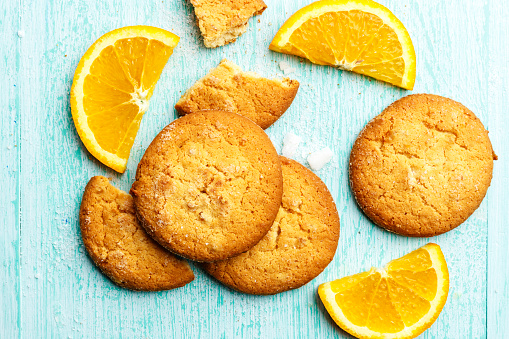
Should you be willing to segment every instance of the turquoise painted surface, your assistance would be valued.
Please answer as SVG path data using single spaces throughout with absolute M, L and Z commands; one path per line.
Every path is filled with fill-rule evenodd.
M 509 235 L 507 224 L 509 217 L 509 161 L 508 120 L 509 92 L 509 10 L 503 0 L 403 1 L 379 0 L 400 18 L 410 32 L 417 52 L 418 66 L 415 91 L 409 92 L 360 76 L 303 62 L 295 57 L 273 53 L 267 49 L 269 42 L 286 18 L 311 0 L 266 1 L 269 7 L 262 15 L 251 21 L 250 29 L 234 44 L 213 50 L 203 48 L 190 5 L 184 1 L 111 1 L 20 0 L 3 2 L 0 11 L 1 34 L 0 55 L 0 125 L 2 136 L 0 143 L 1 184 L 0 207 L 3 215 L 0 225 L 0 337 L 93 338 L 121 337 L 126 338 L 233 338 L 279 338 L 288 337 L 339 338 L 348 336 L 334 325 L 315 295 L 320 283 L 380 265 L 432 240 L 442 247 L 450 268 L 451 284 L 449 299 L 438 321 L 421 337 L 426 338 L 503 338 L 509 336 L 509 285 L 508 281 Z M 92 175 L 110 176 L 117 187 L 128 190 L 143 152 L 157 132 L 176 117 L 173 106 L 183 92 L 223 58 L 228 58 L 245 68 L 270 77 L 281 74 L 278 63 L 285 60 L 298 70 L 290 76 L 301 82 L 301 88 L 293 105 L 283 117 L 267 131 L 280 152 L 285 133 L 292 131 L 305 139 L 296 159 L 305 164 L 305 154 L 328 145 L 336 154 L 329 165 L 317 173 L 327 184 L 336 201 L 342 224 L 339 247 L 333 262 L 319 277 L 300 289 L 268 297 L 243 295 L 221 286 L 196 268 L 196 280 L 185 288 L 159 293 L 135 293 L 116 287 L 95 268 L 87 256 L 80 238 L 77 216 L 83 188 Z M 440 94 L 462 102 L 476 113 L 486 126 L 500 160 L 496 162 L 492 186 L 481 206 L 465 224 L 453 231 L 431 239 L 411 239 L 390 234 L 373 225 L 360 211 L 353 200 L 347 181 L 347 161 L 353 141 L 363 126 L 393 101 L 408 94 L 422 92 Z M 146 24 L 168 29 L 182 38 L 163 73 L 135 143 L 126 173 L 119 175 L 100 164 L 87 153 L 76 134 L 70 114 L 69 93 L 73 74 L 79 60 L 90 44 L 102 34 L 120 26 Z

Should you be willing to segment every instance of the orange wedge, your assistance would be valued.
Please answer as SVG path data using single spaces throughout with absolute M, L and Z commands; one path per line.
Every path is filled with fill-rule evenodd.
M 449 276 L 445 259 L 438 245 L 430 243 L 398 259 L 392 261 L 383 268 L 373 268 L 369 271 L 347 277 L 320 285 L 318 291 L 320 297 L 330 315 L 342 329 L 359 338 L 414 338 L 430 327 L 437 318 L 444 306 L 447 299 L 449 288 Z
M 342 69 L 366 75 L 409 90 L 413 89 L 416 73 L 416 58 L 414 48 L 410 37 L 406 29 L 398 18 L 385 7 L 371 0 L 322 0 L 313 3 L 301 9 L 289 18 L 279 30 L 271 43 L 269 48 L 274 51 L 298 56 L 309 59 L 313 63 L 324 65 L 336 66 Z
M 71 111 L 77 131 L 82 141 L 91 154 L 107 166 L 121 173 L 125 171 L 130 152 L 143 115 L 147 111 L 152 94 L 162 71 L 180 38 L 165 30 L 148 26 L 133 26 L 120 28 L 103 35 L 89 48 L 80 61 L 74 75 L 71 93 Z

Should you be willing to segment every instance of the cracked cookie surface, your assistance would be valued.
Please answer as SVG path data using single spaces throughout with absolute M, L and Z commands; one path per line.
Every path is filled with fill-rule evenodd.
M 263 78 L 252 72 L 243 72 L 241 68 L 232 62 L 224 59 L 219 65 L 198 81 L 180 98 L 175 107 L 179 114 L 183 115 L 202 110 L 222 110 L 236 113 L 250 119 L 264 129 L 268 128 L 283 115 L 293 102 L 299 87 L 299 82 L 288 78 L 280 80 Z
M 161 131 L 148 148 L 139 164 L 131 192 L 134 198 L 138 215 L 147 231 L 162 245 L 173 252 L 187 258 L 198 261 L 210 261 L 223 260 L 246 251 L 255 245 L 269 230 L 276 216 L 282 197 L 282 178 L 280 161 L 276 151 L 269 138 L 261 128 L 248 119 L 234 113 L 215 111 L 191 113 L 176 120 Z
M 133 290 L 150 291 L 168 290 L 186 285 L 194 279 L 194 275 L 186 261 L 176 257 L 150 238 L 136 218 L 133 199 L 130 195 L 112 186 L 106 177 L 99 176 L 91 178 L 85 189 L 80 210 L 80 225 L 82 237 L 86 248 L 91 258 L 104 274 L 121 287 L 128 288 Z
M 367 124 L 354 143 L 350 158 L 349 175 L 353 193 L 360 207 L 369 218 L 378 225 L 392 232 L 408 236 L 428 237 L 444 233 L 456 227 L 466 220 L 477 208 L 483 199 L 491 182 L 494 158 L 496 159 L 487 132 L 479 119 L 463 105 L 450 99 L 434 95 L 420 94 L 405 97 L 395 102 Z
M 211 275 L 227 286 L 245 293 L 256 294 L 274 294 L 297 288 L 302 286 L 318 276 L 333 259 L 339 239 L 340 223 L 335 204 L 326 186 L 316 175 L 296 161 L 282 157 L 283 185 L 284 190 L 282 202 L 276 219 L 267 235 L 255 246 L 247 252 L 228 260 L 203 264 L 204 269 Z

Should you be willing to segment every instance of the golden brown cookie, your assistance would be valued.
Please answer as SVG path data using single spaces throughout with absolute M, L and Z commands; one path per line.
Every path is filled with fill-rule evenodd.
M 243 72 L 241 68 L 232 62 L 225 59 L 218 66 L 210 71 L 207 75 L 196 82 L 180 99 L 175 106 L 179 114 L 183 115 L 202 110 L 220 110 L 233 112 L 248 118 L 263 128 L 266 129 L 282 116 L 292 103 L 297 93 L 300 82 L 286 78 L 280 80 L 263 78 L 252 72 Z
M 390 231 L 407 236 L 429 237 L 449 231 L 462 223 L 477 209 L 484 197 L 491 182 L 494 156 L 488 134 L 481 122 L 473 113 L 460 103 L 437 95 L 420 94 L 407 96 L 395 102 L 367 124 L 354 143 L 350 158 L 350 180 L 353 193 L 360 207 L 369 218 L 378 225 Z
M 246 32 L 248 25 L 248 21 L 252 16 L 261 14 L 267 7 L 265 3 L 261 0 L 191 0 L 191 3 L 194 7 L 197 22 L 204 40 L 205 47 L 213 48 L 227 44 L 235 41 L 237 37 Z
M 149 291 L 167 290 L 183 286 L 192 281 L 194 276 L 187 262 L 174 256 L 149 237 L 136 218 L 133 200 L 131 196 L 111 185 L 106 177 L 99 176 L 91 178 L 85 189 L 80 210 L 80 224 L 82 237 L 86 248 L 90 256 L 97 266 L 114 282 L 120 286 L 134 290 Z
M 138 166 L 136 178 L 131 190 L 134 198 L 138 215 L 147 231 L 162 245 L 177 254 L 196 261 L 208 261 L 223 260 L 248 250 L 256 244 L 269 230 L 276 216 L 282 197 L 282 178 L 280 160 L 270 140 L 261 128 L 248 119 L 229 112 L 208 111 L 189 114 L 173 122 L 161 131 L 148 148 Z
M 203 264 L 204 269 L 210 274 L 224 284 L 241 292 L 253 294 L 274 294 L 303 286 L 320 274 L 333 259 L 338 243 L 340 228 L 340 222 L 334 201 L 326 186 L 314 173 L 295 161 L 281 157 L 284 186 L 283 200 L 276 219 L 269 232 L 257 245 L 245 253 L 224 261 Z

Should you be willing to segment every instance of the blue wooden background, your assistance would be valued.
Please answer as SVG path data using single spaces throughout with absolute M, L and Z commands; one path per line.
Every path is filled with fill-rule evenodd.
M 394 100 L 411 93 L 361 76 L 304 62 L 295 57 L 275 53 L 267 50 L 271 39 L 287 17 L 312 0 L 267 0 L 268 10 L 252 21 L 249 30 L 234 44 L 212 50 L 203 48 L 190 3 L 183 0 L 105 0 L 0 0 L 0 128 L 2 137 L 0 143 L 0 205 L 2 216 L 0 225 L 0 338 L 81 338 L 173 338 L 285 338 L 340 338 L 348 336 L 334 325 L 317 298 L 317 287 L 320 283 L 381 265 L 431 241 L 442 247 L 450 269 L 451 285 L 448 301 L 438 320 L 422 338 L 509 338 L 509 234 L 508 230 L 509 208 L 509 119 L 509 10 L 505 0 L 379 0 L 400 18 L 410 32 L 417 54 L 417 79 L 414 93 L 435 93 L 460 101 L 476 113 L 489 131 L 494 149 L 501 159 L 496 162 L 492 185 L 480 208 L 459 228 L 431 239 L 410 239 L 385 232 L 372 224 L 356 206 L 348 185 L 347 162 L 352 143 L 362 127 Z M 153 137 L 176 116 L 173 106 L 184 91 L 225 57 L 252 71 L 271 77 L 280 75 L 279 62 L 285 60 L 297 71 L 290 76 L 302 82 L 297 98 L 284 116 L 267 131 L 279 152 L 285 134 L 290 131 L 305 139 L 296 157 L 303 164 L 308 153 L 328 145 L 335 153 L 332 162 L 317 173 L 326 183 L 334 196 L 341 219 L 341 237 L 335 259 L 320 276 L 304 287 L 274 296 L 249 296 L 223 287 L 196 268 L 196 280 L 187 286 L 173 291 L 156 293 L 138 293 L 118 288 L 100 273 L 87 256 L 79 234 L 78 211 L 84 186 L 92 175 L 109 175 L 117 187 L 128 191 L 134 178 L 136 166 Z M 104 33 L 118 27 L 139 24 L 152 25 L 175 32 L 181 39 L 160 80 L 133 148 L 126 173 L 119 175 L 96 161 L 81 144 L 71 119 L 69 95 L 73 74 L 79 60 L 91 43 Z

